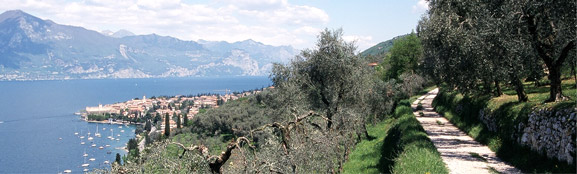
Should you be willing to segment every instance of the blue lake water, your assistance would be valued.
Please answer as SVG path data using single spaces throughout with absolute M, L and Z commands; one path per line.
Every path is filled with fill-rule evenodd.
M 157 79 L 119 79 L 85 80 L 43 81 L 10 81 L 0 82 L 0 173 L 56 173 L 71 169 L 73 173 L 80 173 L 84 168 L 80 166 L 84 163 L 90 163 L 88 169 L 101 168 L 108 168 L 110 164 L 103 164 L 107 160 L 113 163 L 116 153 L 126 154 L 125 150 L 121 149 L 129 139 L 134 137 L 134 126 L 124 126 L 105 124 L 88 123 L 81 120 L 79 116 L 73 114 L 89 106 L 121 102 L 146 95 L 147 97 L 165 95 L 169 96 L 208 93 L 222 93 L 214 90 L 228 89 L 232 91 L 244 91 L 269 86 L 272 82 L 266 77 L 222 77 L 218 78 L 179 78 Z M 87 141 L 87 132 L 92 132 L 93 141 Z M 94 137 L 97 125 L 101 138 Z M 121 140 L 110 140 L 105 137 L 112 136 Z M 86 136 L 83 140 L 78 137 L 82 135 Z M 88 153 L 89 157 L 83 157 L 84 153 Z M 97 147 L 90 147 L 93 142 Z M 76 131 L 80 135 L 74 135 Z M 98 149 L 101 145 L 104 149 Z M 89 161 L 92 157 L 95 161 Z M 84 146 L 80 143 L 84 141 Z

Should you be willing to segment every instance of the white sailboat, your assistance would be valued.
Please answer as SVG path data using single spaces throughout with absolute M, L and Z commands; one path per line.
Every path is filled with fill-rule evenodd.
M 94 135 L 97 137 L 101 137 L 101 135 L 98 131 L 98 125 L 97 123 L 96 133 Z
M 89 165 L 90 164 L 86 163 L 86 157 L 89 155 L 85 152 L 83 156 L 84 156 L 84 163 L 80 166 L 84 167 L 88 167 Z
M 85 148 L 84 151 L 83 157 L 87 157 L 88 155 L 86 152 Z
M 113 133 L 113 129 L 109 129 L 111 130 L 111 134 L 108 138 L 112 140 L 114 140 Z

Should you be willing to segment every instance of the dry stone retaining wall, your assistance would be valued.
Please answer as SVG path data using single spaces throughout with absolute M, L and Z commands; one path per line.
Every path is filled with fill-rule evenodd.
M 515 132 L 510 136 L 521 145 L 529 147 L 534 151 L 538 152 L 547 156 L 550 158 L 555 158 L 561 161 L 565 161 L 569 164 L 572 164 L 576 156 L 576 134 L 577 108 L 566 109 L 555 111 L 550 108 L 544 109 L 534 109 L 529 115 L 528 121 L 525 123 L 520 123 L 514 128 Z M 486 126 L 490 131 L 497 132 L 499 128 L 498 127 L 497 122 L 493 114 L 486 108 L 479 111 L 479 118 Z

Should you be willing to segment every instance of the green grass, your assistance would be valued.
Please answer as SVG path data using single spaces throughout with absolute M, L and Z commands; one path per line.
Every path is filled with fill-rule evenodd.
M 387 136 L 388 131 L 392 126 L 395 122 L 395 119 L 387 119 L 373 126 L 368 126 L 367 130 L 369 134 L 373 139 L 369 140 L 370 139 L 364 140 L 357 144 L 355 148 L 350 155 L 349 160 L 345 163 L 344 168 L 345 173 L 381 173 L 386 166 L 381 166 L 379 162 L 383 157 L 380 151 L 384 140 Z
M 442 121 L 436 120 L 436 122 L 437 124 L 442 126 L 443 125 L 445 124 L 441 122 Z
M 368 127 L 369 134 L 373 139 L 364 140 L 357 144 L 344 166 L 344 173 L 449 173 L 439 154 L 419 123 L 414 116 L 408 104 L 409 100 L 398 102 L 401 103 L 395 110 L 395 116 L 383 121 L 376 125 Z
M 574 88 L 575 80 L 565 80 L 562 85 L 564 94 L 570 96 L 571 100 L 551 103 L 543 103 L 549 96 L 549 86 L 536 87 L 529 83 L 525 84 L 526 92 L 529 98 L 529 102 L 518 102 L 515 91 L 509 87 L 504 87 L 504 95 L 499 97 L 483 96 L 464 96 L 456 92 L 450 92 L 443 89 L 434 100 L 433 105 L 436 111 L 444 116 L 460 129 L 467 133 L 477 141 L 488 146 L 491 150 L 495 151 L 500 158 L 527 173 L 533 172 L 542 173 L 552 172 L 555 173 L 575 173 L 575 164 L 571 165 L 554 159 L 550 159 L 516 143 L 515 141 L 510 139 L 510 135 L 514 132 L 514 127 L 522 122 L 526 123 L 528 119 L 528 115 L 533 108 L 552 108 L 559 109 L 573 107 L 575 106 L 577 89 Z M 479 109 L 487 108 L 494 114 L 497 121 L 498 132 L 490 132 L 483 123 L 478 120 Z
M 473 157 L 482 161 L 487 162 L 487 159 L 486 159 L 477 153 L 471 152 L 468 153 Z
M 430 91 L 438 87 L 435 85 L 431 85 L 433 86 L 426 87 L 420 91 L 415 95 L 410 97 L 408 101 L 411 103 L 413 102 L 423 95 L 427 94 Z

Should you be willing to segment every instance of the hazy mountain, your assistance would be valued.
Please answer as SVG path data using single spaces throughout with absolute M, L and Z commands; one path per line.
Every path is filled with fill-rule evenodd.
M 120 31 L 115 32 L 108 30 L 101 31 L 101 32 L 103 35 L 112 37 L 116 38 L 120 38 L 128 36 L 134 36 L 135 34 L 129 31 L 123 29 L 119 30 Z
M 296 55 L 298 51 L 289 46 L 272 46 L 249 40 L 234 43 L 206 41 L 184 41 L 172 37 L 153 34 L 147 35 L 135 35 L 127 30 L 97 32 L 80 27 L 70 26 L 57 24 L 49 20 L 43 20 L 18 10 L 14 10 L 0 14 L 0 80 L 30 79 L 109 78 L 181 77 L 190 76 L 255 76 L 268 75 L 274 62 L 286 63 Z

